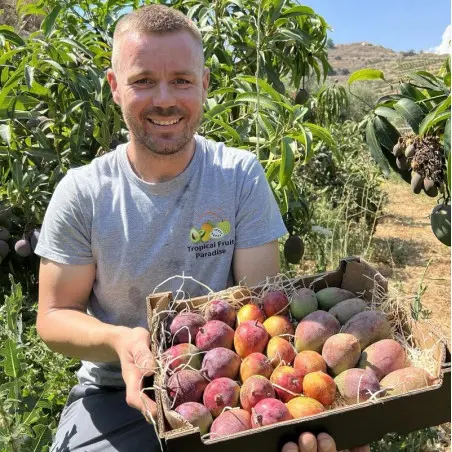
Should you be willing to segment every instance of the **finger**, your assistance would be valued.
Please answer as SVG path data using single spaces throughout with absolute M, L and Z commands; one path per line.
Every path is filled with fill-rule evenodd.
M 317 447 L 317 441 L 315 436 L 311 433 L 305 432 L 300 435 L 298 442 L 300 452 L 317 452 L 318 448 Z
M 134 355 L 134 362 L 136 366 L 140 371 L 141 375 L 150 376 L 155 372 L 156 366 L 155 360 L 153 355 L 150 350 L 141 350 L 137 351 Z
M 141 401 L 142 411 L 143 414 L 149 422 L 152 422 L 151 417 L 156 421 L 157 417 L 157 409 L 156 402 L 151 399 L 145 394 L 143 393 L 141 397 Z
M 284 445 L 281 452 L 299 452 L 299 448 L 298 447 L 295 443 L 291 442 L 289 442 Z
M 318 452 L 337 452 L 337 450 L 335 442 L 331 436 L 325 433 L 320 433 L 317 437 L 317 446 Z
M 370 450 L 371 450 L 369 445 L 364 445 L 366 446 L 361 446 L 350 449 L 348 450 L 351 452 L 370 452 Z

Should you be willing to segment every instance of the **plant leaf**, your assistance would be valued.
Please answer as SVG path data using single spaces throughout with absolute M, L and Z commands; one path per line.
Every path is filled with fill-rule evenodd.
M 333 138 L 328 130 L 316 124 L 310 123 L 303 123 L 303 126 L 305 126 L 311 130 L 312 134 L 320 140 L 323 141 L 334 150 L 336 148 L 336 144 Z
M 401 116 L 403 116 L 406 121 L 415 133 L 418 134 L 419 132 L 419 127 L 424 117 L 424 113 L 420 107 L 416 103 L 409 99 L 403 98 L 398 101 L 394 106 L 395 110 L 399 112 Z
M 384 117 L 375 116 L 374 121 L 374 128 L 376 137 L 380 144 L 387 149 L 391 151 L 394 146 L 397 142 L 400 135 L 396 128 Z
M 284 187 L 290 181 L 293 171 L 295 164 L 295 157 L 291 146 L 293 141 L 290 137 L 284 137 L 281 142 L 281 164 L 279 174 L 279 181 L 280 187 Z
M 384 155 L 379 143 L 376 137 L 373 121 L 369 121 L 366 127 L 366 141 L 369 147 L 370 152 L 373 158 L 380 168 L 385 176 L 389 178 L 390 172 L 390 168 L 387 160 Z
M 27 65 L 25 68 L 25 79 L 28 89 L 32 90 L 32 87 L 34 79 L 34 67 L 30 66 Z
M 385 80 L 384 78 L 384 74 L 382 71 L 374 69 L 366 68 L 359 70 L 352 73 L 348 80 L 348 85 L 350 85 L 357 81 L 368 80 Z
M 18 46 L 23 46 L 25 45 L 25 41 L 18 35 L 13 31 L 13 27 L 12 27 L 5 25 L 1 25 L 0 28 L 0 35 L 4 36 L 6 40 L 7 40 Z
M 46 37 L 48 37 L 52 31 L 56 20 L 59 14 L 62 9 L 62 6 L 58 5 L 53 8 L 53 10 L 46 17 L 42 23 L 41 28 L 43 31 Z
M 4 372 L 7 376 L 17 380 L 20 370 L 20 363 L 18 353 L 18 347 L 15 341 L 9 338 L 4 341 L 3 345 L 0 349 L 0 353 L 4 359 L 0 363 L 3 366 Z
M 279 106 L 268 97 L 262 95 L 258 95 L 254 93 L 242 93 L 237 96 L 236 101 L 237 102 L 257 103 L 259 97 L 259 105 L 264 107 L 270 109 L 274 110 L 278 112 L 280 111 Z
M 396 111 L 391 108 L 383 106 L 380 106 L 375 109 L 375 114 L 378 116 L 383 116 L 387 118 L 400 118 L 400 114 Z

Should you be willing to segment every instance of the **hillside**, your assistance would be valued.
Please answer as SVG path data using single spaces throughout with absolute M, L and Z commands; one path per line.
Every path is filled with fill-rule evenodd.
M 411 72 L 423 70 L 428 71 L 436 74 L 446 59 L 446 55 L 438 55 L 430 53 L 400 52 L 396 52 L 379 45 L 364 42 L 350 44 L 336 45 L 328 51 L 328 60 L 334 71 L 327 79 L 331 81 L 336 80 L 345 84 L 350 74 L 357 70 L 364 68 L 372 68 L 381 70 L 385 73 L 385 78 L 390 84 L 394 83 Z M 386 82 L 374 82 L 379 95 L 391 92 L 391 87 Z

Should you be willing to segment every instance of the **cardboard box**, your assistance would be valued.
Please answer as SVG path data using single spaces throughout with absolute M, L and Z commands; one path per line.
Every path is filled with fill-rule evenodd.
M 163 375 L 155 374 L 155 386 L 163 389 L 155 391 L 158 413 L 158 433 L 167 452 L 194 451 L 217 452 L 249 452 L 253 450 L 269 452 L 280 452 L 285 442 L 297 440 L 299 434 L 306 431 L 315 433 L 326 432 L 333 436 L 339 450 L 369 443 L 380 439 L 388 432 L 407 433 L 418 429 L 450 422 L 451 398 L 450 353 L 428 325 L 419 323 L 411 330 L 417 347 L 423 349 L 428 348 L 433 350 L 436 367 L 435 375 L 439 378 L 437 384 L 401 395 L 383 398 L 372 401 L 326 411 L 321 414 L 302 419 L 297 419 L 269 426 L 251 430 L 225 438 L 203 441 L 198 429 L 182 421 L 170 411 L 165 403 L 169 399 L 164 390 Z M 363 298 L 370 302 L 375 291 L 386 292 L 388 288 L 387 281 L 363 259 L 358 257 L 342 259 L 337 270 L 316 275 L 297 278 L 292 282 L 297 287 L 310 287 L 316 291 L 326 287 L 338 287 L 363 294 Z M 148 320 L 151 333 L 153 353 L 156 353 L 166 335 L 159 313 L 166 310 L 172 299 L 172 292 L 166 292 L 152 295 L 147 298 Z M 181 310 L 187 302 L 191 309 L 196 309 L 212 297 L 197 297 L 177 305 Z

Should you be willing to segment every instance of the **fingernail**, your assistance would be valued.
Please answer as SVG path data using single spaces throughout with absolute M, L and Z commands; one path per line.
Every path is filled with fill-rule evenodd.
M 310 452 L 315 450 L 317 446 L 317 443 L 315 437 L 311 434 L 304 434 L 300 436 L 300 441 L 299 441 L 301 452 Z
M 299 448 L 298 447 L 295 443 L 289 442 L 284 445 L 281 452 L 299 452 Z
M 324 433 L 320 433 L 317 438 L 318 442 L 318 449 L 323 452 L 333 452 L 337 451 L 335 441 L 328 435 Z

